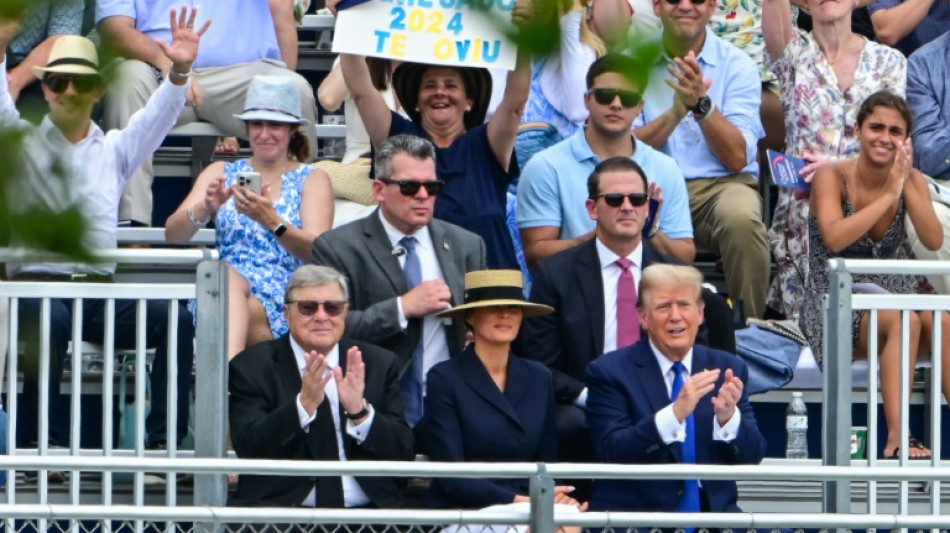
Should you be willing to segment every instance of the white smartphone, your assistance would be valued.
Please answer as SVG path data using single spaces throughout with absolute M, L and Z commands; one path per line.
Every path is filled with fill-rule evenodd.
M 246 187 L 253 191 L 258 195 L 262 195 L 262 181 L 261 174 L 256 172 L 251 172 L 243 171 L 238 173 L 237 179 L 237 183 L 239 186 Z

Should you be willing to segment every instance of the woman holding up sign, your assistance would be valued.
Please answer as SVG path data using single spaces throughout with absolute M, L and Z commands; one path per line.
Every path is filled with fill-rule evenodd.
M 446 185 L 435 203 L 435 217 L 459 225 L 481 236 L 486 243 L 488 266 L 492 268 L 517 269 L 518 265 L 511 237 L 506 224 L 506 189 L 519 170 L 514 154 L 514 144 L 521 116 L 527 101 L 531 79 L 530 59 L 519 51 L 515 70 L 508 74 L 504 96 L 491 120 L 484 123 L 491 93 L 491 77 L 486 69 L 480 68 L 403 63 L 393 73 L 393 88 L 409 120 L 391 111 L 372 83 L 366 63 L 361 56 L 341 54 L 341 66 L 344 77 L 374 147 L 393 134 L 408 133 L 428 139 L 437 147 L 437 175 Z M 525 23 L 529 8 L 525 0 L 518 0 L 512 11 L 512 19 L 517 24 Z M 334 14 L 339 0 L 328 0 L 327 6 Z

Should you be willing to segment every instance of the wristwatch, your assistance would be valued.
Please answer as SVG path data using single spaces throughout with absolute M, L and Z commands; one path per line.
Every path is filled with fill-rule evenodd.
M 344 408 L 343 413 L 344 417 L 350 420 L 357 420 L 362 418 L 368 415 L 369 411 L 368 404 L 364 397 L 362 404 L 362 409 L 355 413 L 349 413 Z
M 282 218 L 280 222 L 277 226 L 272 229 L 272 233 L 278 238 L 282 236 L 286 232 L 288 228 L 287 226 L 288 222 Z
M 709 113 L 711 113 L 713 109 L 713 102 L 708 96 L 704 96 L 698 100 L 695 106 L 690 109 L 697 121 L 701 121 L 707 117 Z

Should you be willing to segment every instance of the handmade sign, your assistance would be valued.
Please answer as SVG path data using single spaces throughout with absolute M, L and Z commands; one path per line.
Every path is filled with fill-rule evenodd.
M 339 12 L 334 33 L 333 51 L 424 63 L 508 69 L 514 69 L 516 56 L 516 44 L 507 37 L 512 28 L 510 18 L 516 0 L 345 0 L 338 5 Z

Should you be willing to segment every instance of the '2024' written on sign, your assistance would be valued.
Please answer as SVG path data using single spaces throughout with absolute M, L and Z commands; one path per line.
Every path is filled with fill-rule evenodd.
M 483 16 L 491 11 L 511 11 L 515 0 L 382 0 L 383 3 L 399 3 L 390 10 L 391 17 L 388 30 L 375 29 L 376 43 L 376 53 L 406 58 L 408 33 L 426 33 L 439 35 L 451 33 L 457 36 L 463 33 L 465 26 L 465 16 L 478 11 Z M 453 39 L 444 35 L 434 42 L 432 53 L 438 59 L 443 60 L 474 61 L 492 63 L 498 60 L 502 44 L 500 39 L 486 40 L 478 38 Z M 447 10 L 456 10 L 450 15 Z

